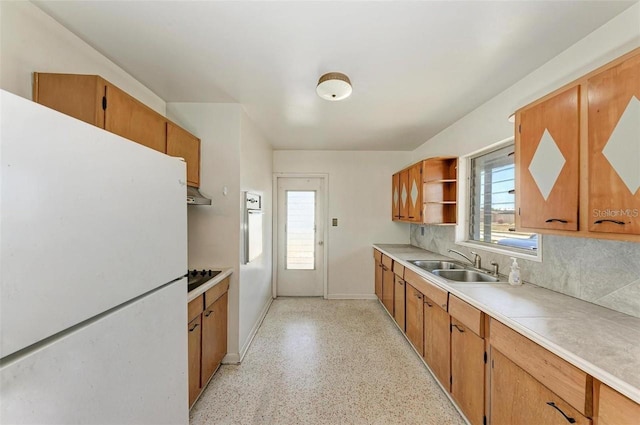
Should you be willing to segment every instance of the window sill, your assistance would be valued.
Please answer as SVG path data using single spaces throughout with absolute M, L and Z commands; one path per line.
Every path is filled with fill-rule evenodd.
M 455 243 L 458 245 L 464 246 L 468 248 L 472 248 L 500 254 L 511 257 L 515 257 L 520 259 L 524 259 L 536 262 L 542 262 L 542 237 L 538 236 L 538 250 L 535 251 L 535 254 L 529 254 L 523 251 L 517 250 L 517 251 L 491 244 L 468 241 L 456 241 Z

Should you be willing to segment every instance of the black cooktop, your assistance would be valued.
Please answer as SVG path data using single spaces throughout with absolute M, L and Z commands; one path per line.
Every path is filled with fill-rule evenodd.
M 187 287 L 188 293 L 197 288 L 216 276 L 222 272 L 219 270 L 206 270 L 189 270 L 186 276 L 188 279 L 188 285 Z

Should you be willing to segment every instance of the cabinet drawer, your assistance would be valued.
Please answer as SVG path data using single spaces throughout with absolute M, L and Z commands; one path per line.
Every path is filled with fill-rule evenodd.
M 393 260 L 389 257 L 383 254 L 382 257 L 382 263 L 387 269 L 391 270 L 393 265 Z
M 524 424 L 565 425 L 571 423 L 578 425 L 591 425 L 592 421 L 577 410 L 510 360 L 498 350 L 491 349 L 492 358 L 491 367 L 490 421 L 491 425 L 503 425 Z
M 381 252 L 376 249 L 373 250 L 373 255 L 376 262 L 381 262 L 382 260 L 382 256 Z
M 598 419 L 598 425 L 632 425 L 640 423 L 640 405 L 631 400 L 604 384 L 600 384 L 599 393 L 599 407 L 597 415 Z
M 221 282 L 211 288 L 204 293 L 204 306 L 208 307 L 219 298 L 226 292 L 228 291 L 229 285 L 229 278 L 227 277 Z
M 204 309 L 204 295 L 200 295 L 188 303 L 188 322 L 190 322 L 200 315 Z
M 497 349 L 541 383 L 560 397 L 573 407 L 586 416 L 592 416 L 592 395 L 593 383 L 592 378 L 584 372 L 537 344 L 492 318 L 490 324 L 490 340 L 491 346 Z
M 416 273 L 409 269 L 405 269 L 404 280 L 412 285 L 426 296 L 432 300 L 440 307 L 447 311 L 448 309 L 448 292 L 445 290 L 434 285 Z
M 398 276 L 401 278 L 404 278 L 404 273 L 405 267 L 399 263 L 395 261 L 393 263 L 393 272 Z
M 460 299 L 452 294 L 449 298 L 449 310 L 450 315 L 466 326 L 468 328 L 479 336 L 484 338 L 484 321 L 483 312 Z

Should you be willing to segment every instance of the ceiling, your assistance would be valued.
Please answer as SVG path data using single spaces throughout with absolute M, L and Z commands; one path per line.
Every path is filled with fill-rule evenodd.
M 295 1 L 35 1 L 38 6 L 168 102 L 192 102 L 239 103 L 276 149 L 379 150 L 412 150 L 636 2 L 625 1 L 437 1 L 415 2 Z M 314 94 L 318 77 L 331 70 L 346 73 L 353 83 L 353 95 L 342 102 L 327 102 Z

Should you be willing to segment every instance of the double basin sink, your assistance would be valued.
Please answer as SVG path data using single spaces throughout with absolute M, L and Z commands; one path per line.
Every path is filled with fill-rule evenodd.
M 459 263 L 451 261 L 427 260 L 408 260 L 408 262 L 428 272 L 447 280 L 456 282 L 479 283 L 493 283 L 501 281 L 498 277 L 477 270 Z

